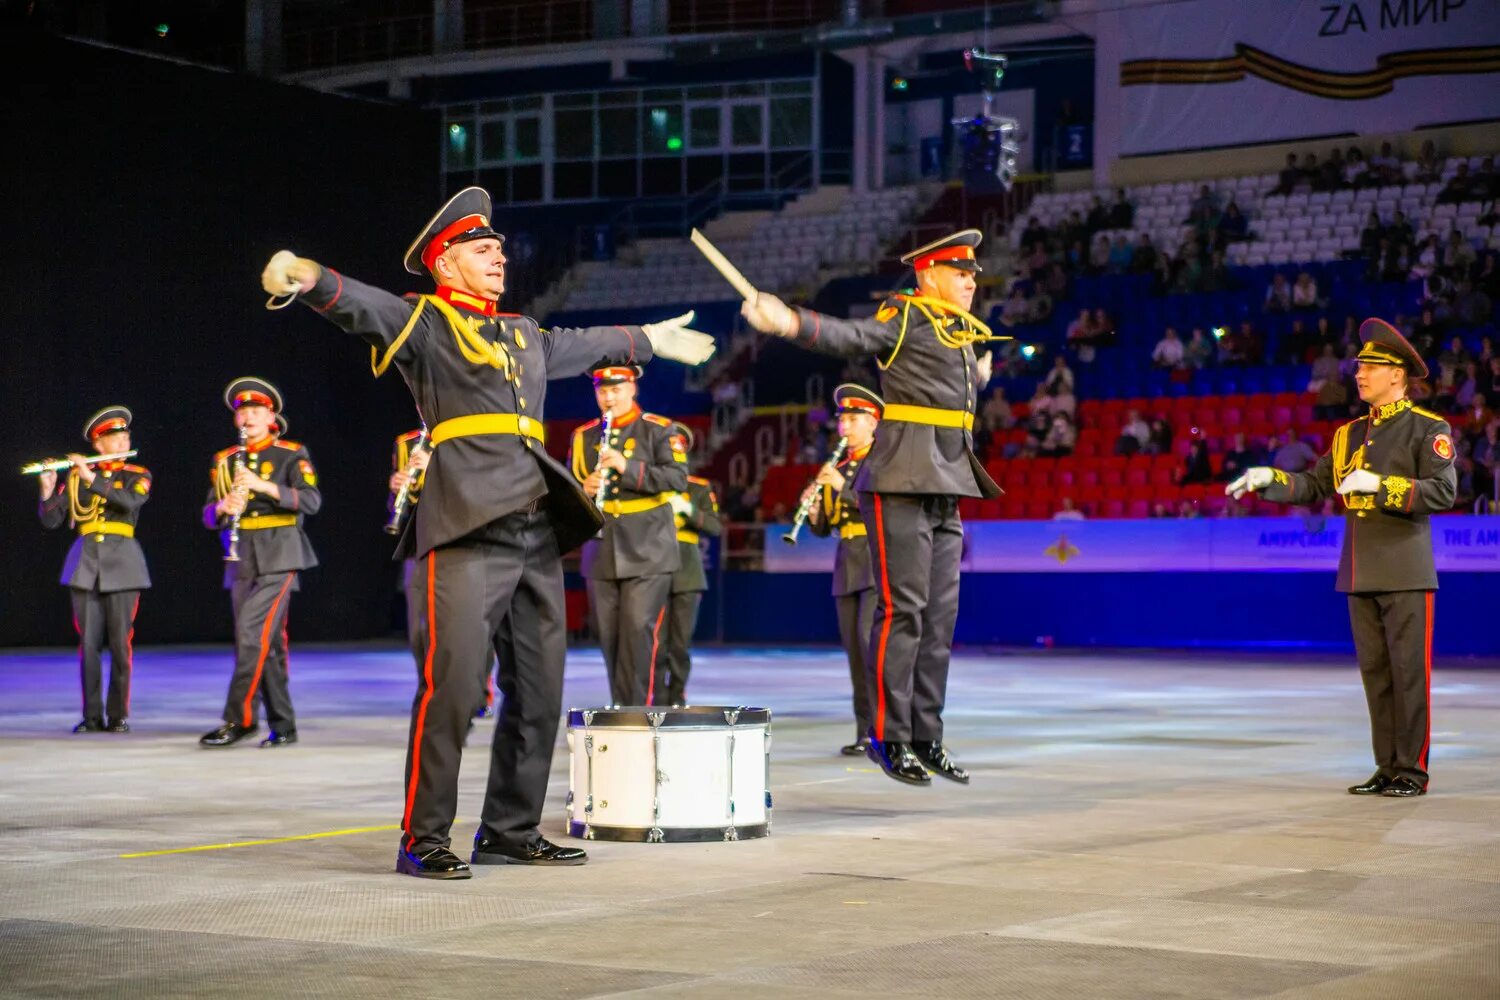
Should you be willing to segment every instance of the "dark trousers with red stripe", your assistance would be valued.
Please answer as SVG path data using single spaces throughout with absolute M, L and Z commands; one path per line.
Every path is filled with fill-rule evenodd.
M 687 591 L 671 594 L 667 614 L 667 634 L 664 651 L 660 656 L 665 677 L 666 695 L 655 700 L 661 703 L 671 705 L 686 704 L 686 686 L 691 670 L 691 644 L 703 595 L 703 591 Z
M 139 590 L 101 593 L 97 590 L 70 589 L 74 624 L 79 636 L 80 673 L 82 689 L 83 717 L 87 719 L 103 719 L 106 711 L 111 720 L 126 719 L 129 713 L 134 620 L 139 601 Z M 111 661 L 107 699 L 101 696 L 102 652 L 107 638 Z
M 427 643 L 425 596 L 426 580 L 422 569 L 424 562 L 413 558 L 403 560 L 403 588 L 406 604 L 406 616 L 408 640 L 419 674 L 422 669 Z M 480 687 L 475 707 L 475 713 L 492 708 L 497 694 L 494 679 L 495 653 L 487 649 L 481 659 L 479 668 Z
M 876 578 L 876 606 L 869 644 L 874 739 L 886 742 L 942 739 L 944 707 L 953 635 L 958 612 L 959 572 L 964 543 L 957 496 L 860 493 L 861 516 L 867 527 Z
M 856 729 L 856 742 L 866 739 L 873 725 L 871 692 L 873 679 L 867 655 L 876 609 L 876 592 L 873 588 L 835 597 L 838 624 L 842 644 L 846 652 L 850 674 L 853 711 Z
M 561 559 L 552 525 L 544 513 L 522 511 L 490 523 L 477 538 L 435 549 L 417 563 L 429 625 L 412 712 L 405 771 L 404 849 L 420 854 L 449 845 L 457 804 L 460 761 L 471 716 L 483 684 L 475 663 L 487 663 L 492 651 L 498 656 L 500 707 L 493 737 L 488 781 L 479 834 L 489 840 L 521 847 L 537 836 L 561 713 L 566 626 Z
M 1431 590 L 1347 595 L 1353 636 L 1370 715 L 1374 757 L 1380 773 L 1390 777 L 1405 776 L 1427 785 L 1430 744 L 1430 703 L 1434 594 Z
M 657 673 L 666 631 L 664 621 L 672 574 L 663 573 L 615 580 L 587 580 L 590 606 L 609 678 L 612 702 L 617 705 L 650 705 L 661 701 L 664 695 Z
M 291 596 L 296 584 L 296 572 L 281 572 L 234 580 L 230 592 L 235 621 L 236 662 L 223 713 L 224 721 L 246 726 L 256 723 L 258 717 L 257 698 L 263 703 L 268 724 L 276 732 L 294 731 L 296 722 L 289 689 L 286 624 Z

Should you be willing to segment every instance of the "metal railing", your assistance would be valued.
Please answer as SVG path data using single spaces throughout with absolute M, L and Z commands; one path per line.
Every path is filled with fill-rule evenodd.
M 594 0 L 545 0 L 541 2 L 502 7 L 476 8 L 466 6 L 464 14 L 464 48 L 471 49 L 503 48 L 585 41 L 593 37 L 593 14 Z
M 822 22 L 838 20 L 848 0 L 674 0 L 669 4 L 668 27 L 669 32 L 692 34 L 731 31 L 786 30 L 811 26 Z
M 333 25 L 285 33 L 283 40 L 284 69 L 290 72 L 369 62 L 377 62 L 431 53 L 433 49 L 433 21 L 430 15 L 413 15 Z

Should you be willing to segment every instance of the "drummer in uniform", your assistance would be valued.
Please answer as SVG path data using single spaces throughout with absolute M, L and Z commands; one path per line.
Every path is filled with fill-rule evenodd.
M 1312 506 L 1336 495 L 1343 501 L 1345 524 L 1336 587 L 1347 595 L 1353 638 L 1369 709 L 1376 772 L 1366 781 L 1348 788 L 1350 794 L 1407 797 L 1425 795 L 1429 783 L 1430 701 L 1436 574 L 1431 537 L 1431 516 L 1451 509 L 1458 491 L 1451 428 L 1444 418 L 1412 403 L 1412 384 L 1429 373 L 1419 353 L 1393 326 L 1373 317 L 1361 324 L 1356 386 L 1370 412 L 1337 429 L 1329 451 L 1305 474 L 1264 467 L 1253 467 L 1225 488 L 1236 499 L 1253 490 L 1269 501 Z
M 841 640 L 846 652 L 850 675 L 853 712 L 856 726 L 854 742 L 841 748 L 843 755 L 864 756 L 869 750 L 868 736 L 871 726 L 870 673 L 865 655 L 875 616 L 876 593 L 866 526 L 860 513 L 858 496 L 853 487 L 860 468 L 869 454 L 885 403 L 875 392 L 857 384 L 845 383 L 834 390 L 839 433 L 845 444 L 845 454 L 836 466 L 824 464 L 808 491 L 817 497 L 809 509 L 808 529 L 823 538 L 836 533 L 839 539 L 835 555 L 832 585 Z
M 322 499 L 310 453 L 302 444 L 283 438 L 287 427 L 280 390 L 262 378 L 244 377 L 231 381 L 222 395 L 244 442 L 216 453 L 210 473 L 211 483 L 202 513 L 204 526 L 221 534 L 225 547 L 224 588 L 230 592 L 235 624 L 235 665 L 223 712 L 223 724 L 199 738 L 204 748 L 230 747 L 258 730 L 257 694 L 264 706 L 269 732 L 260 747 L 281 747 L 298 742 L 295 714 L 289 689 L 286 625 L 291 594 L 299 589 L 298 574 L 319 564 L 303 526 L 306 517 L 318 513 Z
M 40 520 L 45 528 L 59 528 L 65 520 L 79 533 L 65 560 L 60 582 L 69 589 L 79 646 L 83 717 L 72 731 L 128 733 L 134 625 L 140 592 L 152 586 L 144 556 L 135 535 L 140 509 L 150 497 L 151 475 L 146 468 L 117 459 L 90 464 L 82 455 L 66 456 L 73 466 L 60 484 L 57 471 L 40 472 Z M 100 410 L 84 424 L 84 437 L 98 455 L 119 455 L 131 450 L 131 412 L 121 405 Z M 111 660 L 107 697 L 101 697 L 102 649 L 107 639 Z
M 688 474 L 686 490 L 673 496 L 671 501 L 681 564 L 672 577 L 664 665 L 666 673 L 666 703 L 675 706 L 686 705 L 686 686 L 692 667 L 690 648 L 703 595 L 707 588 L 702 538 L 721 536 L 722 526 L 716 496 L 709 479 Z M 678 422 L 673 424 L 671 444 L 674 450 L 690 457 L 694 451 L 695 435 L 686 424 Z
M 854 482 L 870 544 L 877 589 L 869 656 L 874 701 L 869 756 L 893 779 L 916 785 L 930 785 L 930 772 L 964 784 L 970 779 L 943 742 L 943 713 L 958 604 L 963 528 L 958 509 L 961 498 L 994 498 L 1002 494 L 973 451 L 975 404 L 991 373 L 990 354 L 977 355 L 974 344 L 998 339 L 970 312 L 979 265 L 974 254 L 983 234 L 972 228 L 941 238 L 900 258 L 915 270 L 917 290 L 890 296 L 872 318 L 846 320 L 787 305 L 765 291 L 744 302 L 741 311 L 751 325 L 812 351 L 842 357 L 874 356 L 880 371 L 880 389 L 886 403 L 873 445 Z
M 610 422 L 607 436 L 602 417 L 575 430 L 571 450 L 572 471 L 587 495 L 594 497 L 605 518 L 600 535 L 583 546 L 581 567 L 587 583 L 590 608 L 609 678 L 612 702 L 617 705 L 654 705 L 666 695 L 656 675 L 665 635 L 664 622 L 673 576 L 681 565 L 671 500 L 687 488 L 687 458 L 680 445 L 674 447 L 671 420 L 641 410 L 635 395 L 641 368 L 631 365 L 610 365 L 592 372 L 597 403 Z

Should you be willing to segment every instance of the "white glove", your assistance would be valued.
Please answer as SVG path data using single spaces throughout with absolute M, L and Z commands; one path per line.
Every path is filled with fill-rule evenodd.
M 1336 492 L 1341 495 L 1356 494 L 1374 494 L 1378 493 L 1381 481 L 1379 476 L 1369 470 L 1359 469 L 1351 472 L 1345 476 L 1338 486 Z
M 1248 492 L 1254 492 L 1271 485 L 1274 481 L 1273 469 L 1266 467 L 1252 467 L 1239 477 L 1226 486 L 1225 493 L 1237 500 L 1242 498 Z
M 271 257 L 264 269 L 261 278 L 263 288 L 270 296 L 277 297 L 295 294 L 308 289 L 315 280 L 309 282 L 304 262 L 289 250 L 279 250 Z
M 991 352 L 987 351 L 977 357 L 976 365 L 978 372 L 978 380 L 980 388 L 987 386 L 992 379 L 993 371 L 993 358 Z
M 662 322 L 642 325 L 642 330 L 652 345 L 653 355 L 691 365 L 698 365 L 708 360 L 715 352 L 716 346 L 713 336 L 688 328 L 695 315 L 694 310 Z
M 788 339 L 794 337 L 800 325 L 796 312 L 775 296 L 769 293 L 758 291 L 753 299 L 746 299 L 741 305 L 741 314 L 754 329 Z
M 670 499 L 669 502 L 675 514 L 686 516 L 690 515 L 693 510 L 693 506 L 689 499 L 683 494 L 673 494 Z

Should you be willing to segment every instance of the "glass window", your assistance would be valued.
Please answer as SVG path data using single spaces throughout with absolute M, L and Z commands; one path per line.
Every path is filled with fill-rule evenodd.
M 653 88 L 642 90 L 642 102 L 679 102 L 682 98 L 681 88 Z
M 582 110 L 557 110 L 554 115 L 554 135 L 557 158 L 562 159 L 592 159 L 594 155 L 594 133 L 595 113 L 592 109 Z
M 721 148 L 721 109 L 718 105 L 692 107 L 689 112 L 689 146 L 695 150 L 708 150 Z
M 732 84 L 727 87 L 727 92 L 729 97 L 742 96 L 762 96 L 765 92 L 766 84 L 762 82 L 754 82 L 752 83 L 744 83 Z
M 764 144 L 763 105 L 756 104 L 731 104 L 731 144 L 735 147 L 760 146 Z
M 601 108 L 599 112 L 599 128 L 600 154 L 604 156 L 621 155 L 634 155 L 638 150 L 638 107 L 628 106 Z
M 529 115 L 513 119 L 513 154 L 516 159 L 525 160 L 540 159 L 540 117 Z
M 774 98 L 770 103 L 770 134 L 769 143 L 772 148 L 812 148 L 812 103 L 810 97 Z
M 686 88 L 685 95 L 688 100 L 717 100 L 723 97 L 723 86 L 697 86 Z
M 639 193 L 637 173 L 638 169 L 638 160 L 632 159 L 606 160 L 600 161 L 598 174 L 597 195 L 601 198 L 635 197 Z
M 654 158 L 641 160 L 642 178 L 642 194 L 646 196 L 680 196 L 683 192 L 682 167 L 682 158 Z
M 770 83 L 769 88 L 771 95 L 803 95 L 811 93 L 811 82 L 806 80 L 793 80 L 789 81 L 775 81 Z
M 642 152 L 657 154 L 666 153 L 680 153 L 683 147 L 682 108 L 680 104 L 651 104 L 645 110 L 642 120 Z
M 553 197 L 558 200 L 589 199 L 594 197 L 593 182 L 594 163 L 590 162 L 576 162 L 572 163 L 558 163 L 553 165 Z
M 479 112 L 482 115 L 501 114 L 508 112 L 511 107 L 511 102 L 507 99 L 502 99 L 483 102 L 479 106 Z
M 509 157 L 508 135 L 509 131 L 509 120 L 502 118 L 485 120 L 480 123 L 480 146 L 479 155 L 481 162 L 489 164 L 505 162 Z
M 511 196 L 513 201 L 522 202 L 532 202 L 541 201 L 543 197 L 543 178 L 541 164 L 516 167 L 512 172 L 512 187 Z
M 553 108 L 569 108 L 592 107 L 594 103 L 594 93 L 560 93 L 553 96 Z
M 527 110 L 540 110 L 543 106 L 543 100 L 541 96 L 518 97 L 513 99 L 512 104 L 514 109 L 518 111 Z
M 466 117 L 459 120 L 448 120 L 445 125 L 444 164 L 447 170 L 471 169 L 475 164 L 475 132 L 473 120 Z
M 610 105 L 629 105 L 633 106 L 639 104 L 639 91 L 635 89 L 618 90 L 601 92 L 598 96 L 598 102 L 601 106 Z

